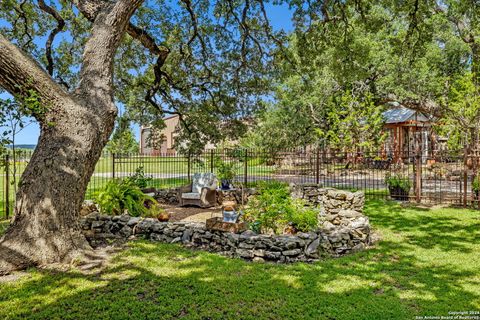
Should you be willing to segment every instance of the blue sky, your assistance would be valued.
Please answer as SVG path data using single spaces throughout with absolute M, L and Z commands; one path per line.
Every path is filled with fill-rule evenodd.
M 291 19 L 292 17 L 292 13 L 288 6 L 284 4 L 285 5 L 275 6 L 267 3 L 266 7 L 267 13 L 273 28 L 276 30 L 284 29 L 286 32 L 291 31 L 293 27 Z M 37 123 L 32 123 L 16 136 L 16 144 L 36 144 L 39 136 L 39 127 Z M 139 139 L 139 126 L 133 123 L 132 128 L 137 139 Z M 4 27 L 8 24 L 0 18 L 0 27 Z M 6 98 L 10 96 L 7 94 L 0 94 L 0 98 Z M 39 45 L 44 45 L 44 43 L 40 43 L 45 39 L 38 39 Z M 122 106 L 118 106 L 121 113 L 122 111 Z

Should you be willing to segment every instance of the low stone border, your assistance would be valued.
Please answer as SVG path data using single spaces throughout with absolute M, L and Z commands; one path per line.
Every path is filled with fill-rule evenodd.
M 178 204 L 178 200 L 177 193 L 178 192 L 177 188 L 171 188 L 169 189 L 157 189 L 155 193 L 154 197 L 159 203 L 166 204 Z
M 329 230 L 320 230 L 316 232 L 302 233 L 295 235 L 259 235 L 249 230 L 241 234 L 207 230 L 204 223 L 174 222 L 160 222 L 151 218 L 143 219 L 126 215 L 118 216 L 108 216 L 94 212 L 82 218 L 81 223 L 85 234 L 93 246 L 97 246 L 116 240 L 124 241 L 137 237 L 143 237 L 152 241 L 171 243 L 180 243 L 186 246 L 219 253 L 229 257 L 236 257 L 256 261 L 272 261 L 282 263 L 301 261 L 309 262 L 318 260 L 323 256 L 339 256 L 363 249 L 370 243 L 369 233 L 358 233 L 353 229 L 343 226 Z M 363 228 L 368 228 L 368 218 Z

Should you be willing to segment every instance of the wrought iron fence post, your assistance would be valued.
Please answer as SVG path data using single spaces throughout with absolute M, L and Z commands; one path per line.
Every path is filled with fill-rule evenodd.
M 319 184 L 320 172 L 319 173 L 320 169 L 320 151 L 317 147 L 316 152 L 316 182 L 317 186 Z
M 9 188 L 10 184 L 9 173 L 9 163 L 10 159 L 9 158 L 9 154 L 6 154 L 5 157 L 4 162 L 5 160 L 5 184 L 6 182 L 5 189 L 5 211 L 6 219 L 10 218 L 9 217 L 10 209 Z
M 115 179 L 115 153 L 112 153 L 112 178 Z
M 188 181 L 190 181 L 191 171 L 191 159 L 190 152 L 188 152 L 187 157 L 187 177 Z
M 422 175 L 421 154 L 420 153 L 417 149 L 415 156 L 415 163 L 414 161 L 415 166 L 414 170 L 415 174 L 415 192 L 416 202 L 419 203 L 421 202 L 421 191 L 422 179 Z
M 244 183 L 245 187 L 247 186 L 248 178 L 248 149 L 245 149 L 244 162 Z

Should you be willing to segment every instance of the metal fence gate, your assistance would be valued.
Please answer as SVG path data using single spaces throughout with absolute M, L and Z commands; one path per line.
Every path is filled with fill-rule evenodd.
M 386 177 L 395 176 L 410 180 L 411 188 L 405 196 L 409 201 L 436 203 L 452 203 L 457 205 L 478 207 L 478 186 L 475 182 L 480 161 L 479 152 L 467 153 L 463 150 L 457 151 L 438 151 L 428 155 L 411 152 L 400 153 L 394 157 L 382 151 L 374 152 L 346 152 L 334 150 L 310 148 L 258 150 L 258 149 L 210 149 L 196 154 L 103 154 L 97 164 L 87 189 L 86 198 L 93 199 L 109 180 L 127 177 L 140 170 L 152 178 L 150 186 L 158 188 L 171 188 L 187 184 L 193 175 L 198 172 L 217 172 L 219 163 L 231 163 L 234 167 L 235 174 L 234 183 L 253 187 L 260 181 L 274 180 L 289 183 L 314 183 L 329 187 L 364 191 L 367 197 L 380 198 L 391 198 L 392 192 L 386 182 Z M 2 179 L 0 193 L 0 219 L 12 216 L 15 193 L 19 180 L 33 152 L 23 150 L 16 153 L 3 156 L 1 169 Z

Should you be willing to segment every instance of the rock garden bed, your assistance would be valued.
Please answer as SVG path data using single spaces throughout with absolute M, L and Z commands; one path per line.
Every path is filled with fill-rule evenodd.
M 276 234 L 272 232 L 261 234 L 248 229 L 240 234 L 208 229 L 205 223 L 199 222 L 179 221 L 161 222 L 153 218 L 132 217 L 128 215 L 111 216 L 93 212 L 83 217 L 81 221 L 82 227 L 89 241 L 95 246 L 114 241 L 124 241 L 141 237 L 153 241 L 172 243 L 179 243 L 189 247 L 216 252 L 229 257 L 236 257 L 256 261 L 271 261 L 281 263 L 304 261 L 308 262 L 318 260 L 325 256 L 340 256 L 363 249 L 370 244 L 370 228 L 368 218 L 363 213 L 364 195 L 360 192 L 353 193 L 329 188 L 322 188 L 317 185 L 300 185 L 291 187 L 291 197 L 297 199 L 301 199 L 317 209 L 318 215 L 317 226 L 311 230 L 292 234 Z M 187 211 L 192 208 L 180 208 L 179 213 L 183 210 Z M 188 218 L 187 214 L 183 219 Z

